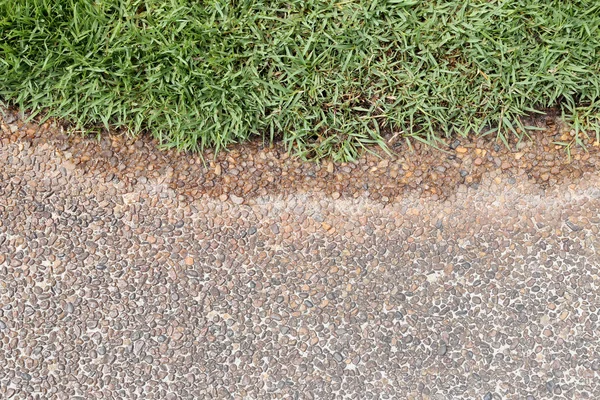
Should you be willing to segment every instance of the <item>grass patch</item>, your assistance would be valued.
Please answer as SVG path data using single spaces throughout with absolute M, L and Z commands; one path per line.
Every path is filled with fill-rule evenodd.
M 384 131 L 406 140 L 434 144 L 452 135 L 493 134 L 506 143 L 511 135 L 521 138 L 526 132 L 520 117 L 545 107 L 557 107 L 582 132 L 594 131 L 598 136 L 600 101 L 600 3 L 594 0 L 449 0 L 337 0 L 0 0 L 0 97 L 4 102 L 74 122 L 80 128 L 124 129 L 133 134 L 148 130 L 165 147 L 198 152 L 208 147 L 220 149 L 256 136 L 270 140 L 281 138 L 291 152 L 308 159 L 331 157 L 337 161 L 354 159 L 367 147 L 376 143 L 385 148 Z

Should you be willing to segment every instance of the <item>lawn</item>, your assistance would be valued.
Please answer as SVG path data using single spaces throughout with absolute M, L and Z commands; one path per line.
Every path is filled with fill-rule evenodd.
M 59 117 L 89 131 L 122 130 L 133 135 L 148 131 L 165 147 L 198 152 L 208 147 L 221 150 L 232 144 L 255 138 L 284 141 L 290 152 L 306 159 L 332 158 L 338 161 L 352 160 L 374 145 L 386 146 L 386 136 L 408 143 L 419 141 L 439 146 L 445 138 L 469 135 L 493 135 L 505 143 L 513 137 L 522 138 L 528 133 L 520 117 L 547 108 L 558 108 L 564 117 L 578 132 L 577 139 L 600 133 L 600 2 L 593 0 L 446 0 L 356 0 L 352 1 L 306 0 L 0 0 L 0 101 L 47 116 Z

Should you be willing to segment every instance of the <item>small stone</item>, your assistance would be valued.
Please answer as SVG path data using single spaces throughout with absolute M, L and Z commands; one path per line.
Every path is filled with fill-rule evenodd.
M 0 330 L 3 330 L 7 328 L 7 326 L 5 322 L 1 320 L 0 321 Z
M 3 115 L 4 121 L 7 124 L 11 124 L 18 119 L 17 118 L 13 113 L 12 113 L 8 112 Z
M 459 146 L 455 148 L 456 152 L 462 154 L 467 153 L 468 149 L 464 147 L 460 146 Z
M 558 395 L 562 394 L 562 390 L 560 386 L 561 385 L 556 385 L 554 389 L 554 394 Z
M 339 192 L 335 192 L 332 194 L 332 198 L 335 200 L 339 199 L 341 195 L 340 194 Z
M 544 329 L 543 333 L 544 335 L 544 336 L 548 337 L 552 337 L 553 335 L 553 334 L 552 330 L 548 329 Z
M 186 257 L 185 260 L 185 264 L 188 266 L 192 266 L 194 263 L 194 259 L 191 257 Z
M 220 200 L 224 202 L 225 201 L 228 199 L 228 195 L 226 194 L 221 194 L 219 197 Z
M 464 170 L 460 170 L 460 176 L 464 178 L 464 177 L 468 176 L 469 172 L 468 174 L 468 171 Z
M 484 395 L 483 400 L 492 400 L 493 398 L 492 394 L 490 393 L 492 392 L 488 392 Z
M 482 165 L 483 161 L 480 157 L 478 157 L 474 160 L 474 164 L 477 166 L 478 166 Z
M 248 235 L 253 235 L 257 232 L 257 228 L 255 226 L 251 226 L 248 230 Z
M 444 356 L 447 352 L 447 346 L 445 344 L 441 344 L 438 348 L 438 355 L 440 356 Z
M 342 362 L 343 361 L 343 357 L 339 352 L 335 352 L 333 355 L 334 359 L 338 362 Z
M 236 196 L 237 195 L 232 194 L 229 196 L 232 202 L 237 205 L 240 205 L 244 203 L 244 198 Z
M 567 219 L 566 224 L 571 230 L 575 232 L 579 232 L 579 231 L 583 230 L 583 228 L 575 224 L 568 220 Z
M 389 165 L 389 161 L 388 159 L 384 159 L 378 163 L 378 168 L 384 169 L 388 167 Z
M 460 145 L 461 144 L 460 140 L 457 139 L 453 141 L 449 146 L 452 150 L 456 150 Z

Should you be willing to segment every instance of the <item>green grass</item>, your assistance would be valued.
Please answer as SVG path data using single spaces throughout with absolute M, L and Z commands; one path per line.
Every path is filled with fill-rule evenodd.
M 433 145 L 450 136 L 493 134 L 506 143 L 513 135 L 520 138 L 526 133 L 520 117 L 547 107 L 558 107 L 579 132 L 598 132 L 600 109 L 600 3 L 596 0 L 454 0 L 446 1 L 420 0 L 228 0 L 0 0 L 0 101 L 49 116 L 65 118 L 79 127 L 121 129 L 136 134 L 147 130 L 165 147 L 196 151 L 209 147 L 218 149 L 256 137 L 283 140 L 291 152 L 305 158 L 355 159 L 362 150 L 376 143 L 385 148 L 384 133 L 409 141 L 422 141 Z

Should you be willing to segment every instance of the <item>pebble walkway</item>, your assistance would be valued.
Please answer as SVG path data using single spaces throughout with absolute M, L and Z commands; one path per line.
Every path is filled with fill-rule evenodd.
M 331 196 L 315 190 L 249 197 L 182 196 L 163 176 L 127 182 L 112 174 L 78 168 L 52 143 L 4 139 L 0 139 L 0 399 L 484 399 L 595 399 L 600 397 L 600 255 L 600 177 L 591 171 L 572 181 L 544 187 L 521 178 L 497 181 L 484 175 L 476 187 L 460 185 L 448 199 L 433 199 L 407 193 L 384 204 L 365 197 Z

